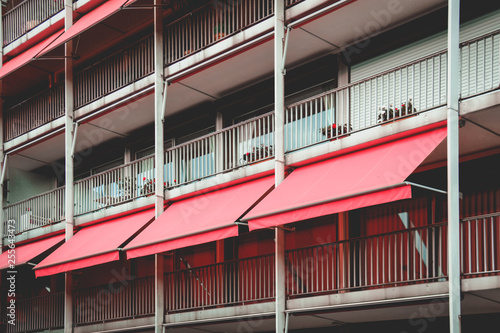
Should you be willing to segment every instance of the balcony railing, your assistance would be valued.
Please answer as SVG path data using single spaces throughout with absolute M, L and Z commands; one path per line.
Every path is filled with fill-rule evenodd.
M 4 321 L 5 332 L 10 333 L 26 332 L 47 330 L 61 328 L 64 326 L 64 293 L 56 293 L 45 296 L 41 296 L 27 299 L 22 299 L 16 300 L 15 307 L 15 325 L 7 324 L 8 319 Z
M 275 298 L 275 279 L 274 254 L 259 257 L 243 259 L 205 266 L 186 269 L 166 274 L 166 312 L 172 312 L 206 308 L 217 306 L 224 306 L 240 304 L 246 304 L 250 302 L 259 302 Z
M 5 140 L 10 140 L 63 116 L 65 111 L 64 92 L 64 86 L 60 84 L 48 90 L 34 96 L 8 109 L 5 114 Z
M 15 220 L 15 232 L 18 233 L 52 224 L 64 220 L 65 210 L 65 187 L 61 187 L 38 195 L 23 201 L 10 205 L 4 207 L 4 223 L 8 220 Z M 6 233 L 7 228 L 4 228 Z
M 5 14 L 3 16 L 3 35 L 4 45 L 8 45 L 8 44 L 22 36 L 62 10 L 64 7 L 64 0 L 25 0 Z
M 274 113 L 269 113 L 259 117 L 243 122 L 172 148 L 168 149 L 165 154 L 167 187 L 172 187 L 230 170 L 248 164 L 264 160 L 274 156 Z
M 482 216 L 464 219 L 461 224 L 461 270 L 463 275 L 467 277 L 481 274 L 496 273 L 500 273 L 500 213 L 496 213 Z
M 79 108 L 140 79 L 153 73 L 154 69 L 153 44 L 153 39 L 151 35 L 142 39 L 131 46 L 112 55 L 78 72 L 75 76 L 75 92 L 74 96 L 75 108 Z
M 446 277 L 446 241 L 447 233 L 446 224 L 438 224 L 430 226 L 348 240 L 306 248 L 288 251 L 286 255 L 287 263 L 287 288 L 289 297 L 293 297 L 345 290 L 350 290 L 388 285 L 397 285 L 425 281 L 437 281 Z
M 166 63 L 172 63 L 190 54 L 201 50 L 225 37 L 241 30 L 273 14 L 273 0 L 244 0 L 242 1 L 213 1 L 193 12 L 177 20 L 166 26 L 165 31 L 165 59 Z
M 79 325 L 123 319 L 129 319 L 154 315 L 155 293 L 154 278 L 151 277 L 119 282 L 113 281 L 106 285 L 74 291 L 74 304 L 73 313 L 75 325 Z
M 143 197 L 154 194 L 155 190 L 154 171 L 154 157 L 150 156 L 122 165 L 75 182 L 75 215 L 80 215 L 127 202 Z

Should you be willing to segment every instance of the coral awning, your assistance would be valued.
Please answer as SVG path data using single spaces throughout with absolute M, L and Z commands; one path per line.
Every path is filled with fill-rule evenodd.
M 19 55 L 11 60 L 3 64 L 3 65 L 0 69 L 0 79 L 6 76 L 19 68 L 27 64 L 36 58 L 42 51 L 46 50 L 49 46 L 53 44 L 58 37 L 64 32 L 62 30 L 42 41 Z
M 119 248 L 144 226 L 154 218 L 154 209 L 145 211 L 122 217 L 113 220 L 83 228 L 65 243 L 34 268 L 37 277 L 51 275 L 97 265 L 117 260 L 119 259 Z
M 250 230 L 272 227 L 284 224 L 394 201 L 404 199 L 411 198 L 411 185 L 404 181 L 446 137 L 446 128 L 439 128 L 344 155 L 299 168 L 294 171 L 274 190 L 241 220 L 248 221 Z
M 17 246 L 12 247 L 14 248 L 7 247 L 4 252 L 0 255 L 0 270 L 8 268 L 11 269 L 16 269 L 10 265 L 12 264 L 9 260 L 15 258 L 15 266 L 16 266 L 28 263 L 29 261 L 54 247 L 63 242 L 65 235 L 61 235 L 55 236 L 23 245 Z
M 77 21 L 66 31 L 58 37 L 56 41 L 47 47 L 40 55 L 45 54 L 69 41 L 91 27 L 104 20 L 119 10 L 126 5 L 130 4 L 133 0 L 108 0 L 101 5 L 82 17 Z
M 184 247 L 205 243 L 238 235 L 238 225 L 234 223 L 242 216 L 274 186 L 274 176 L 251 181 L 176 202 L 169 206 L 164 213 L 126 246 L 127 258 L 134 258 L 163 252 Z

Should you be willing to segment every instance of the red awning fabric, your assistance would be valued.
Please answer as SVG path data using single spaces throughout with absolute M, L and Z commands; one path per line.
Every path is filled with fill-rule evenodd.
M 64 32 L 62 30 L 42 41 L 11 60 L 5 63 L 0 69 L 0 79 L 3 78 L 14 71 L 30 62 L 42 52 L 55 42 L 55 40 Z
M 73 237 L 36 266 L 35 267 L 35 273 L 37 277 L 52 275 L 101 264 L 117 260 L 119 259 L 119 252 L 118 248 L 144 226 L 154 218 L 154 209 L 118 218 L 114 220 L 94 225 L 84 228 L 76 233 Z
M 5 63 L 0 70 L 0 79 L 11 73 L 17 69 L 27 64 L 36 58 L 46 54 L 80 34 L 84 31 L 110 16 L 124 6 L 130 4 L 133 0 L 110 0 L 103 3 L 103 4 L 82 17 L 77 21 L 67 31 L 61 30 L 13 59 Z
M 421 133 L 373 147 L 344 155 L 296 169 L 273 191 L 244 217 L 242 221 L 248 221 L 250 230 L 265 228 L 355 209 L 404 199 L 411 198 L 411 186 L 403 182 L 446 137 L 446 128 L 440 128 L 430 131 Z
M 127 258 L 134 258 L 163 252 L 184 247 L 205 243 L 238 235 L 238 228 L 235 222 L 272 188 L 274 183 L 274 177 L 270 176 L 205 194 L 176 202 L 169 206 L 163 214 L 125 247 Z
M 103 4 L 82 17 L 77 21 L 66 31 L 58 37 L 56 41 L 43 50 L 40 55 L 46 54 L 47 53 L 61 45 L 69 41 L 91 27 L 102 21 L 113 14 L 118 11 L 124 6 L 129 4 L 136 0 L 107 0 Z
M 0 271 L 7 268 L 14 269 L 10 267 L 11 262 L 9 262 L 9 255 L 15 255 L 15 264 L 16 266 L 28 263 L 29 261 L 59 244 L 63 242 L 65 238 L 64 234 L 55 236 L 41 240 L 36 241 L 24 245 L 16 246 L 12 249 L 8 248 L 0 255 Z M 9 250 L 14 250 L 14 252 L 9 252 Z

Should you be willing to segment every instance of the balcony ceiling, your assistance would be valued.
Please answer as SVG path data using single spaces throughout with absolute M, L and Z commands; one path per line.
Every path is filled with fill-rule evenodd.
M 500 148 L 500 106 L 482 111 L 472 113 L 465 116 L 466 120 L 465 126 L 459 129 L 459 144 L 460 156 L 462 157 L 477 153 L 488 151 L 495 149 Z M 447 153 L 447 143 L 445 139 L 427 158 L 422 164 L 423 165 L 446 161 Z

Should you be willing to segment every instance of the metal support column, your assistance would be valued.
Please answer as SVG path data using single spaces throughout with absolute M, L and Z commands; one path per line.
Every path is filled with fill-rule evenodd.
M 163 33 L 163 17 L 162 13 L 161 0 L 154 0 L 154 51 L 155 73 L 155 110 L 154 108 L 155 116 L 155 178 L 156 182 L 155 191 L 155 195 L 156 199 L 155 204 L 155 215 L 157 218 L 163 213 L 164 201 L 164 123 L 162 118 L 163 102 L 164 81 L 163 77 L 164 71 Z
M 286 316 L 285 309 L 286 311 L 285 279 L 285 275 L 286 271 L 285 266 L 285 229 L 277 227 L 279 228 L 275 228 L 275 250 L 276 260 L 275 264 L 276 278 L 276 324 L 276 332 L 283 333 L 285 332 Z
M 74 135 L 74 124 L 73 113 L 74 109 L 73 96 L 73 43 L 70 41 L 65 44 L 65 209 L 66 231 L 66 242 L 73 236 L 74 220 L 74 179 L 73 158 L 72 154 Z M 65 292 L 64 315 L 64 332 L 69 333 L 73 332 L 73 301 L 72 297 L 73 281 L 71 273 L 65 273 Z M 73 24 L 73 0 L 65 0 L 65 30 L 68 30 Z
M 216 164 L 216 171 L 218 172 L 222 172 L 224 168 L 224 153 L 223 136 L 219 134 L 217 134 L 215 140 L 216 140 L 215 149 L 215 155 L 214 153 Z M 216 113 L 215 128 L 216 132 L 222 130 L 224 126 L 224 122 L 223 115 L 220 111 Z
M 277 186 L 284 180 L 285 172 L 284 139 L 284 114 L 285 110 L 284 99 L 284 75 L 285 71 L 284 62 L 285 30 L 285 9 L 284 0 L 275 0 L 274 33 L 274 93 L 275 115 L 275 186 Z M 285 248 L 284 243 L 285 231 L 281 228 L 275 228 L 275 251 L 276 279 L 275 283 L 276 301 L 276 321 L 275 323 L 276 333 L 285 333 L 286 317 L 285 272 Z
M 285 28 L 284 20 L 285 13 L 284 0 L 275 0 L 275 13 L 274 52 L 274 88 L 275 120 L 275 185 L 278 186 L 284 178 L 285 169 L 284 160 L 284 114 L 285 110 L 284 99 L 284 72 L 283 68 Z
M 162 333 L 164 321 L 165 311 L 165 302 L 164 297 L 165 293 L 164 288 L 164 275 L 164 256 L 161 254 L 155 254 L 155 316 L 155 333 Z
M 450 329 L 450 333 L 459 333 L 461 329 L 461 315 L 460 254 L 460 226 L 459 203 L 459 87 L 459 32 L 460 10 L 460 0 L 448 0 L 448 48 L 447 91 L 447 170 L 448 214 L 448 264 L 449 286 L 449 307 Z

